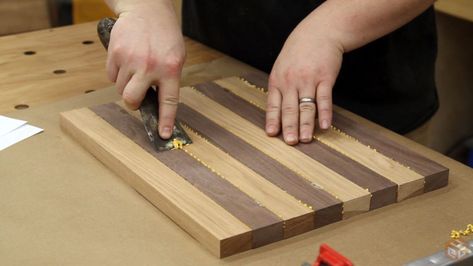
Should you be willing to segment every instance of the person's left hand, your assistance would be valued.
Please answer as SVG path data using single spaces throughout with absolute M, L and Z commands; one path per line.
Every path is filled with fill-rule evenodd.
M 330 128 L 332 116 L 332 90 L 341 66 L 343 54 L 343 48 L 334 37 L 330 36 L 326 30 L 317 30 L 311 22 L 303 21 L 296 28 L 287 39 L 272 69 L 269 79 L 266 118 L 266 133 L 270 136 L 276 136 L 282 127 L 284 141 L 291 146 L 300 142 L 311 142 L 314 131 L 316 114 L 317 112 L 319 124 L 322 129 Z M 299 104 L 299 100 L 306 97 L 315 99 L 315 103 L 303 103 Z

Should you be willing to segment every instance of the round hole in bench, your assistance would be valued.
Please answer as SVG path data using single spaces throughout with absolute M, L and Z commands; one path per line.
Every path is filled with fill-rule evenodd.
M 30 51 L 26 51 L 25 50 L 24 55 L 34 55 L 37 53 L 34 51 L 28 50 Z
M 86 94 L 96 91 L 92 89 L 90 90 L 86 90 L 84 93 Z
M 87 45 L 93 44 L 95 42 L 91 40 L 86 40 L 82 42 L 82 44 Z
M 15 105 L 14 108 L 18 110 L 21 110 L 29 108 L 29 105 L 25 104 L 17 104 L 19 105 Z
M 53 73 L 56 74 L 60 75 L 58 74 L 62 74 L 66 73 L 66 70 L 60 69 L 56 70 L 53 71 Z

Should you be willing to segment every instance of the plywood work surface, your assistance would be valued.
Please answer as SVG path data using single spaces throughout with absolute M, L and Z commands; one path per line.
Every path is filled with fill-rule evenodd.
M 64 130 L 102 162 L 219 258 L 225 257 L 275 242 L 375 209 L 446 186 L 448 182 L 448 169 L 441 165 L 420 155 L 406 146 L 401 146 L 340 113 L 336 114 L 333 128 L 326 131 L 318 130 L 314 137 L 314 142 L 293 147 L 286 145 L 281 138 L 268 138 L 264 131 L 264 102 L 266 98 L 265 89 L 254 85 L 264 86 L 265 76 L 252 74 L 239 78 L 235 77 L 181 88 L 181 101 L 177 118 L 190 134 L 195 143 L 180 149 L 160 153 L 153 151 L 138 115 L 123 108 L 117 102 L 69 111 L 61 114 L 61 125 Z

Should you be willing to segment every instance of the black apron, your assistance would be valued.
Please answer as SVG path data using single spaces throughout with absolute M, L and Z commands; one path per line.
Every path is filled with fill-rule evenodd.
M 438 100 L 434 78 L 437 41 L 434 9 L 430 8 L 412 21 L 399 29 L 363 47 L 344 54 L 342 67 L 333 91 L 334 103 L 401 134 L 409 132 L 419 126 L 431 117 L 438 108 Z M 183 31 L 185 35 L 264 71 L 269 73 L 287 37 L 300 21 L 324 1 L 301 0 L 297 1 L 245 0 L 234 1 L 226 0 L 183 0 Z

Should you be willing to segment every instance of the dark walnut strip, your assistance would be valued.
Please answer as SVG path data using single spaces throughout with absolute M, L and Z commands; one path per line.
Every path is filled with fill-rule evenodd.
M 132 116 L 125 110 L 113 103 L 103 105 L 89 108 L 95 113 L 120 132 L 132 140 L 137 144 L 205 194 L 252 229 L 252 248 L 257 247 L 283 239 L 283 221 L 274 214 L 265 208 L 257 204 L 254 200 L 227 181 L 223 179 L 182 150 L 175 150 L 160 152 L 156 152 L 150 142 L 144 129 L 142 122 Z

